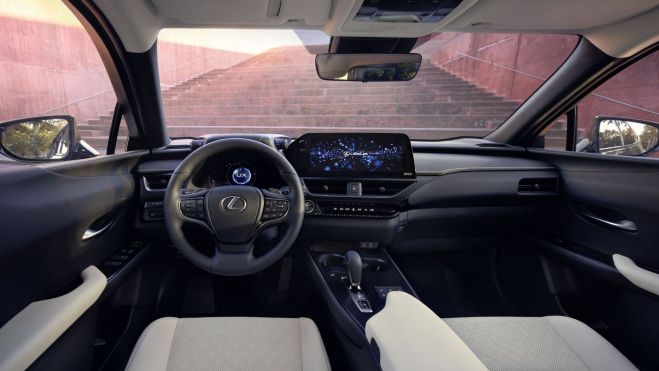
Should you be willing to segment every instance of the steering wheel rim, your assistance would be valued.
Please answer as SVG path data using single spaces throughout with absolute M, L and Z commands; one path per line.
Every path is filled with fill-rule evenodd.
M 184 257 L 199 268 L 216 275 L 233 276 L 248 275 L 262 270 L 273 264 L 286 254 L 295 241 L 302 226 L 304 214 L 304 198 L 302 184 L 295 170 L 285 157 L 274 148 L 254 140 L 238 138 L 228 138 L 206 144 L 193 152 L 182 161 L 172 175 L 166 191 L 163 205 L 166 227 L 171 240 Z M 262 156 L 273 165 L 290 188 L 289 194 L 285 195 L 247 186 L 228 186 L 214 187 L 208 190 L 186 195 L 181 194 L 181 190 L 193 172 L 210 157 L 221 153 L 236 150 L 243 150 Z M 203 226 L 214 235 L 214 255 L 210 257 L 197 251 L 187 240 L 183 234 L 182 227 L 185 222 L 192 222 Z M 255 257 L 253 253 L 254 243 L 262 231 L 275 225 L 285 225 L 284 232 L 277 243 L 262 255 Z M 268 200 L 286 201 L 287 210 L 284 216 L 268 220 L 264 205 Z M 204 217 L 194 218 L 183 214 L 181 202 L 188 203 L 192 200 L 198 201 L 203 198 Z M 227 209 L 228 201 L 232 197 L 242 198 L 245 203 L 243 210 L 237 212 Z M 229 236 L 218 236 L 218 231 L 230 231 L 226 226 L 235 224 L 232 215 L 240 226 L 239 233 Z M 253 221 L 252 230 L 247 227 Z M 245 242 L 239 241 L 249 235 Z M 232 243 L 222 243 L 228 239 Z

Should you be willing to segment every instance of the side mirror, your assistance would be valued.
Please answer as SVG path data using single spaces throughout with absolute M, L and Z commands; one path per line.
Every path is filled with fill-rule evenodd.
M 91 152 L 86 148 L 82 151 L 75 150 L 82 145 L 77 140 L 75 122 L 73 116 L 44 116 L 16 120 L 0 124 L 0 147 L 4 153 L 10 157 L 20 160 L 35 161 L 50 161 L 89 157 L 99 154 Z
M 618 117 L 597 116 L 594 120 L 591 137 L 596 133 L 597 136 L 590 147 L 590 152 L 594 152 L 609 155 L 644 157 L 649 156 L 659 148 L 659 123 Z
M 319 77 L 324 80 L 341 81 L 359 81 L 363 82 L 376 81 L 408 81 L 413 79 L 416 75 L 420 67 L 422 59 L 421 54 L 379 54 L 375 53 L 359 54 L 339 54 L 325 53 L 316 55 L 315 59 L 317 72 Z

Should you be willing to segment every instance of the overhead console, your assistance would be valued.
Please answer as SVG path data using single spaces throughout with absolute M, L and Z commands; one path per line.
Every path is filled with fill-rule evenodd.
M 332 17 L 323 30 L 331 36 L 345 36 L 366 37 L 372 34 L 377 37 L 414 38 L 437 32 L 443 27 L 477 2 L 477 0 L 409 0 L 405 1 L 393 0 L 338 0 L 333 3 Z
M 391 0 L 364 0 L 353 20 L 361 22 L 403 22 L 418 23 L 439 22 L 455 9 L 463 0 L 413 0 L 409 1 Z

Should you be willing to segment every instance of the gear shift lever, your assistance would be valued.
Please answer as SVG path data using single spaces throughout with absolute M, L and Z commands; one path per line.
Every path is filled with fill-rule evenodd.
M 360 287 L 362 278 L 362 260 L 360 255 L 357 251 L 349 250 L 345 255 L 345 262 L 348 275 L 349 285 L 348 291 L 352 300 L 360 312 L 365 313 L 372 313 L 372 308 L 368 299 L 365 293 Z
M 347 269 L 350 286 L 351 289 L 359 289 L 361 284 L 362 272 L 362 261 L 361 257 L 358 252 L 353 250 L 349 250 L 345 256 L 346 269 Z

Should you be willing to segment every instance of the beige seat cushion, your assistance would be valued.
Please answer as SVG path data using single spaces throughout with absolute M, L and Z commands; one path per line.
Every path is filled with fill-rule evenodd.
M 392 292 L 387 295 L 385 308 L 367 321 L 365 332 L 367 339 L 374 342 L 380 351 L 380 366 L 384 371 L 433 370 L 471 371 L 476 370 L 505 371 L 632 371 L 637 369 L 623 354 L 596 332 L 580 321 L 571 318 L 558 316 L 542 317 L 477 317 L 442 319 L 437 316 L 419 300 L 404 292 Z
M 182 319 L 167 317 L 155 321 L 146 328 L 137 343 L 127 366 L 127 370 L 153 371 L 202 370 L 302 370 L 330 370 L 329 362 L 318 330 L 314 322 L 307 318 L 265 318 L 243 317 L 187 318 Z
M 582 322 L 568 317 L 551 316 L 549 317 L 480 317 L 443 319 L 449 326 L 467 345 L 489 370 L 494 371 L 532 370 L 537 371 L 624 371 L 637 369 L 625 356 L 600 335 Z

